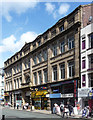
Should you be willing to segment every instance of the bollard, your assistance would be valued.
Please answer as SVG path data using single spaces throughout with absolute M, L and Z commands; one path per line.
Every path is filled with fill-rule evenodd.
M 5 120 L 5 115 L 2 115 L 2 120 Z

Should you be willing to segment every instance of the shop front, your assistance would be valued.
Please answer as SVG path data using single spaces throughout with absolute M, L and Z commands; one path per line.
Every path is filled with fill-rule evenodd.
M 32 91 L 31 96 L 32 100 L 32 104 L 35 108 L 36 109 L 47 109 L 47 101 L 48 99 L 46 97 L 47 92 L 48 94 L 47 90 L 42 90 L 38 91 Z
M 22 92 L 20 91 L 15 91 L 14 94 L 14 103 L 18 104 L 16 103 L 18 103 L 20 108 L 21 106 L 22 108 Z
M 25 96 L 25 102 L 30 104 L 30 91 L 26 91 Z
M 92 109 L 93 106 L 93 92 L 92 88 L 78 88 L 78 102 L 81 106 L 81 110 L 82 109 L 87 106 L 89 106 L 92 110 L 93 108 Z
M 12 92 L 10 92 L 9 95 L 9 102 L 12 106 Z
M 10 93 L 6 92 L 4 94 L 5 103 L 8 103 L 9 101 L 9 94 Z
M 53 108 L 54 103 L 57 103 L 59 106 L 62 101 L 65 105 L 69 102 L 71 105 L 75 106 L 77 101 L 77 80 L 72 80 L 70 81 L 66 81 L 53 84 L 51 84 L 51 91 L 52 91 L 50 95 L 49 95 L 51 102 L 51 111 Z

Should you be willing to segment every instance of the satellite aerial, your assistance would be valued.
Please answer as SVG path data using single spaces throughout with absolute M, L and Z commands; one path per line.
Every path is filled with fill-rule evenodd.
M 90 16 L 88 20 L 90 23 L 92 20 L 92 16 Z

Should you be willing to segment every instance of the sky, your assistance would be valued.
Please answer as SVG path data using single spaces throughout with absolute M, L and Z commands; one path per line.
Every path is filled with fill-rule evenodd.
M 18 0 L 14 0 L 14 2 L 12 2 L 8 0 L 1 2 L 1 0 L 0 1 L 0 68 L 4 66 L 4 62 L 13 55 L 17 52 L 24 46 L 25 42 L 29 42 L 33 41 L 36 37 L 44 32 L 49 28 L 53 26 L 58 20 L 67 15 L 71 12 L 77 7 L 82 4 L 87 4 L 90 2 L 48 2 L 50 1 L 46 2 L 31 2 L 31 0 L 26 0 L 26 2 L 25 2 L 21 0 L 18 3 Z

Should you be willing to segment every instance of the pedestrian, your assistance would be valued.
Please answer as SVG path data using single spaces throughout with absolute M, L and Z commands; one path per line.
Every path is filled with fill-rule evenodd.
M 61 101 L 60 108 L 61 115 L 63 118 L 64 110 L 64 105 Z
M 73 111 L 73 106 L 69 104 L 68 106 L 69 112 L 69 116 L 71 116 L 71 114 Z
M 66 117 L 64 116 L 68 117 L 69 110 L 67 106 L 64 106 L 64 112 L 63 117 Z
M 25 104 L 26 108 L 27 109 L 28 109 L 29 103 L 27 103 Z
M 60 114 L 60 108 L 57 104 L 56 109 L 57 113 Z
M 16 107 L 17 105 L 17 109 L 19 109 L 19 103 L 17 101 Z
M 53 106 L 53 114 L 57 114 L 56 113 L 55 103 Z
M 86 111 L 87 113 L 86 108 L 84 108 L 82 113 L 82 117 L 85 117 L 86 115 Z
M 58 104 L 55 103 L 54 105 L 55 109 L 55 113 L 59 113 L 60 115 L 60 106 L 59 108 Z
M 90 117 L 89 116 L 89 106 L 86 107 L 87 111 L 86 114 L 86 118 Z
M 16 105 L 15 101 L 14 104 L 14 110 L 16 106 Z

